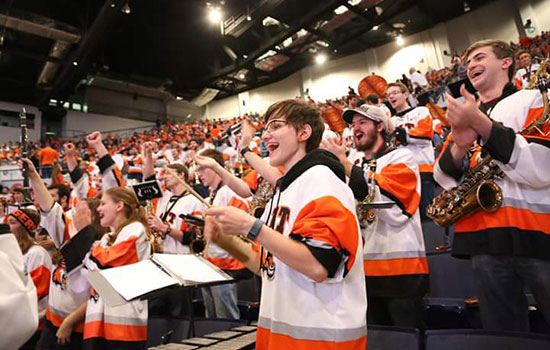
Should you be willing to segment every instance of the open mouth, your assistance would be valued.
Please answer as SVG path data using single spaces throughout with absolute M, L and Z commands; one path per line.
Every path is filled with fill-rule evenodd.
M 360 141 L 364 138 L 364 134 L 361 132 L 356 132 L 354 135 L 356 141 Z
M 268 144 L 267 147 L 268 151 L 271 153 L 275 151 L 279 146 L 278 144 Z
M 484 70 L 480 69 L 481 70 L 476 70 L 471 72 L 470 74 L 470 78 L 473 79 L 477 78 L 478 77 L 484 73 Z

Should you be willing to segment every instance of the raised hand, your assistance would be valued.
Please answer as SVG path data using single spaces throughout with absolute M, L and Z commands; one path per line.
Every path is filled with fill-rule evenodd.
M 95 148 L 98 145 L 102 143 L 102 136 L 100 132 L 98 131 L 94 131 L 96 132 L 93 132 L 87 136 L 86 135 L 86 140 L 90 146 Z
M 65 153 L 68 158 L 72 156 L 74 157 L 76 152 L 76 148 L 75 148 L 74 144 L 70 143 L 66 143 L 63 145 L 65 150 Z
M 27 169 L 29 177 L 40 177 L 40 176 L 37 170 L 34 165 L 34 163 L 27 158 L 21 158 L 20 161 L 20 166 L 22 170 L 24 166 L 23 164 L 27 165 Z
M 322 140 L 320 145 L 319 148 L 326 150 L 334 154 L 334 155 L 340 159 L 342 157 L 346 158 L 345 157 L 346 150 L 346 146 L 344 142 L 342 142 L 336 138 L 329 138 L 331 139 Z
M 255 134 L 255 128 L 249 122 L 245 121 L 242 122 L 241 132 L 240 143 L 239 141 L 238 150 L 239 152 L 244 148 L 248 146 L 252 140 Z
M 219 165 L 213 158 L 196 155 L 195 158 L 194 158 L 197 165 L 202 168 L 206 168 L 213 169 L 217 166 Z
M 92 214 L 90 210 L 86 201 L 80 201 L 76 206 L 73 212 L 73 216 L 72 218 L 74 226 L 77 232 L 81 230 L 92 223 Z
M 461 102 L 452 97 L 451 95 L 447 94 L 446 98 L 447 110 L 446 116 L 447 120 L 452 127 L 459 129 L 471 128 L 475 130 L 476 123 L 478 122 L 479 118 L 487 118 L 479 109 L 474 95 L 468 92 L 463 84 L 460 89 L 461 94 L 464 98 L 464 102 Z

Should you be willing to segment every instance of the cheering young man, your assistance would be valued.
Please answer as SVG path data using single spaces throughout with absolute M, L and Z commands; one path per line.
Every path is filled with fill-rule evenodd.
M 261 219 L 257 219 L 240 210 L 228 207 L 208 209 L 206 234 L 210 239 L 242 261 L 251 271 L 261 273 L 263 279 L 256 349 L 364 349 L 366 345 L 366 294 L 362 262 L 362 249 L 359 225 L 356 216 L 353 194 L 346 184 L 344 168 L 330 152 L 317 149 L 324 129 L 318 110 L 298 100 L 285 100 L 274 104 L 265 112 L 266 130 L 263 136 L 270 154 L 270 165 L 286 168 L 286 173 L 277 183 L 274 196 L 268 204 Z M 244 235 L 258 243 L 260 248 L 246 243 L 237 235 Z

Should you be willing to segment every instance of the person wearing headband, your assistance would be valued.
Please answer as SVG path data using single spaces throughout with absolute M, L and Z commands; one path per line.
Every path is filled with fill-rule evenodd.
M 37 291 L 39 321 L 38 328 L 34 335 L 20 349 L 34 349 L 40 335 L 45 317 L 48 302 L 49 288 L 52 265 L 50 256 L 46 250 L 36 243 L 34 237 L 34 233 L 40 222 L 40 216 L 35 210 L 27 209 L 17 209 L 8 216 L 8 224 L 11 232 L 15 237 L 23 254 L 25 271 L 30 275 Z

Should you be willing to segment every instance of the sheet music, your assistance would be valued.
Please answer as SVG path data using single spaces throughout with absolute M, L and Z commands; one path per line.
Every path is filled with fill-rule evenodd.
M 191 254 L 180 255 L 172 254 L 154 254 L 152 259 L 156 261 L 169 271 L 171 273 L 184 281 L 199 283 L 208 283 L 228 280 L 227 276 L 220 271 L 198 257 Z
M 147 259 L 134 264 L 102 270 L 101 274 L 124 299 L 128 301 L 155 290 L 178 284 L 179 282 L 164 272 L 151 260 Z

